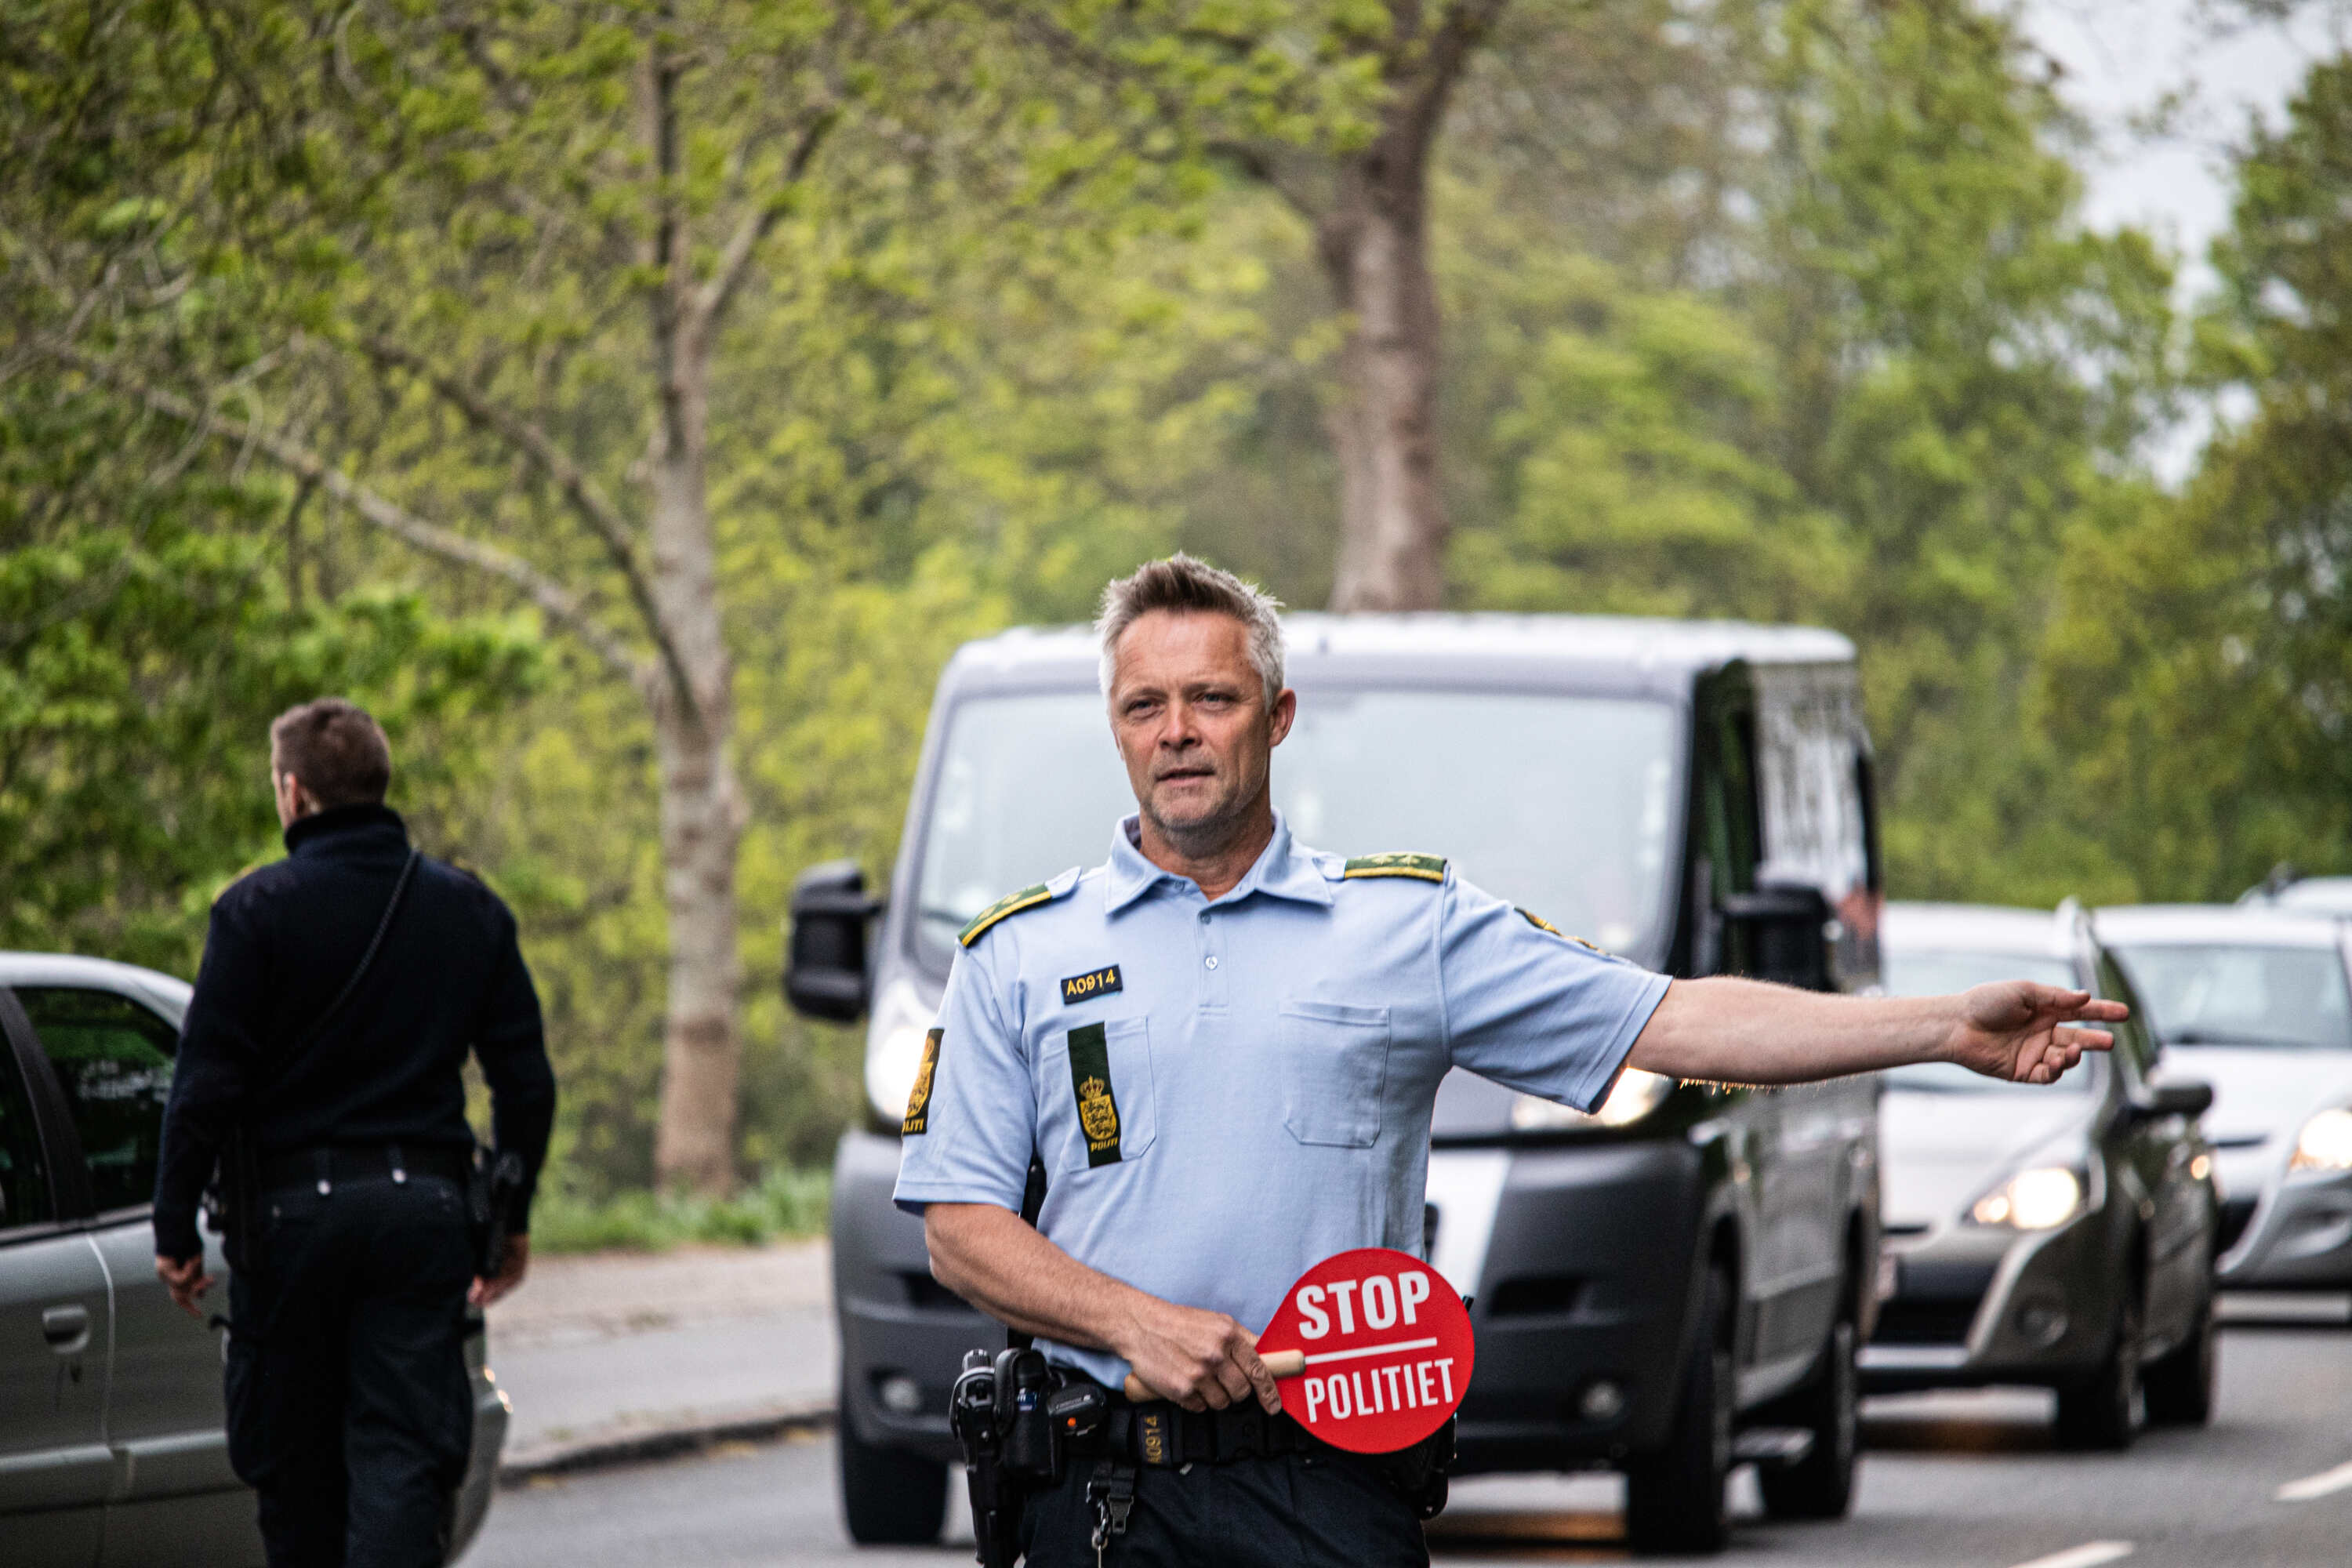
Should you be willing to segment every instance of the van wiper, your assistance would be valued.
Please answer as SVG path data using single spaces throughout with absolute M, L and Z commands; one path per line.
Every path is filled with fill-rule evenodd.
M 2298 1039 L 2242 1032 L 2187 1029 L 2177 1032 L 2166 1037 L 2167 1043 L 2186 1046 L 2214 1045 L 2238 1045 L 2295 1049 L 2317 1049 L 2344 1048 L 2308 1039 Z

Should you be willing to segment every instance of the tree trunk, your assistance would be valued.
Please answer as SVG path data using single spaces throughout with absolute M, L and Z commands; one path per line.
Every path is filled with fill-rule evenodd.
M 723 643 L 705 477 L 708 364 L 702 330 L 690 317 L 677 330 L 663 392 L 664 410 L 649 456 L 652 497 L 653 594 L 691 689 L 680 691 L 675 679 L 657 682 L 652 695 L 661 797 L 660 831 L 670 949 L 662 1092 L 655 1158 L 657 1181 L 717 1195 L 731 1185 L 740 1049 L 735 1020 L 740 973 L 737 942 L 736 864 L 744 811 L 731 763 L 731 663 Z
M 1439 486 L 1436 402 L 1440 342 L 1439 308 L 1427 262 L 1424 188 L 1425 146 L 1400 146 L 1392 130 L 1368 150 L 1344 160 L 1335 203 L 1320 226 L 1318 242 L 1337 304 L 1349 316 L 1349 331 L 1339 359 L 1339 388 L 1325 417 L 1340 471 L 1341 542 L 1330 607 L 1340 612 L 1431 609 L 1444 602 L 1443 552 L 1449 527 Z
M 1333 199 L 1316 221 L 1319 255 L 1348 331 L 1339 362 L 1339 387 L 1325 418 L 1341 475 L 1341 542 L 1330 607 L 1340 612 L 1433 609 L 1444 600 L 1444 552 L 1450 527 L 1439 482 L 1438 403 L 1441 313 L 1428 261 L 1427 179 L 1430 156 L 1451 89 L 1507 0 L 1451 0 L 1431 21 L 1421 0 L 1390 0 L 1389 87 L 1379 133 L 1366 147 L 1339 158 Z

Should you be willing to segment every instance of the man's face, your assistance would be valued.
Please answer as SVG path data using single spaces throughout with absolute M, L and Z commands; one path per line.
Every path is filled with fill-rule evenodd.
M 1271 750 L 1286 736 L 1295 712 L 1295 694 L 1286 689 L 1268 710 L 1260 675 L 1249 658 L 1247 627 L 1223 614 L 1152 611 L 1133 621 L 1117 644 L 1110 711 L 1112 725 L 1141 814 L 1169 840 L 1188 850 L 1209 850 L 1246 822 L 1266 798 Z

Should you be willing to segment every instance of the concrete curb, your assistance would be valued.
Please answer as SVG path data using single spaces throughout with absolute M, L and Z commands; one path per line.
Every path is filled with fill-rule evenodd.
M 674 1457 L 731 1442 L 771 1442 L 796 1432 L 829 1429 L 836 1416 L 834 1401 L 828 1398 L 772 1405 L 707 1419 L 623 1427 L 561 1443 L 543 1443 L 501 1458 L 497 1479 L 500 1488 L 521 1486 L 540 1478 L 572 1474 Z

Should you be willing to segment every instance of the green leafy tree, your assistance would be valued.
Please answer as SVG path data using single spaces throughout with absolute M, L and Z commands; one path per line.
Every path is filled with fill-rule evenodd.
M 2217 433 L 2181 498 L 2155 498 L 2082 536 L 2068 580 L 2069 610 L 2053 631 L 2049 688 L 2054 715 L 2074 745 L 2084 795 L 2117 804 L 2098 824 L 2116 855 L 2137 870 L 2145 891 L 2167 896 L 2230 897 L 2281 860 L 2315 871 L 2352 868 L 2352 56 L 2315 64 L 2278 130 L 2255 123 L 2235 162 L 2237 194 L 2231 226 L 2211 250 L 2223 287 L 2197 322 L 2199 374 L 2213 392 L 2233 395 L 2245 412 Z

